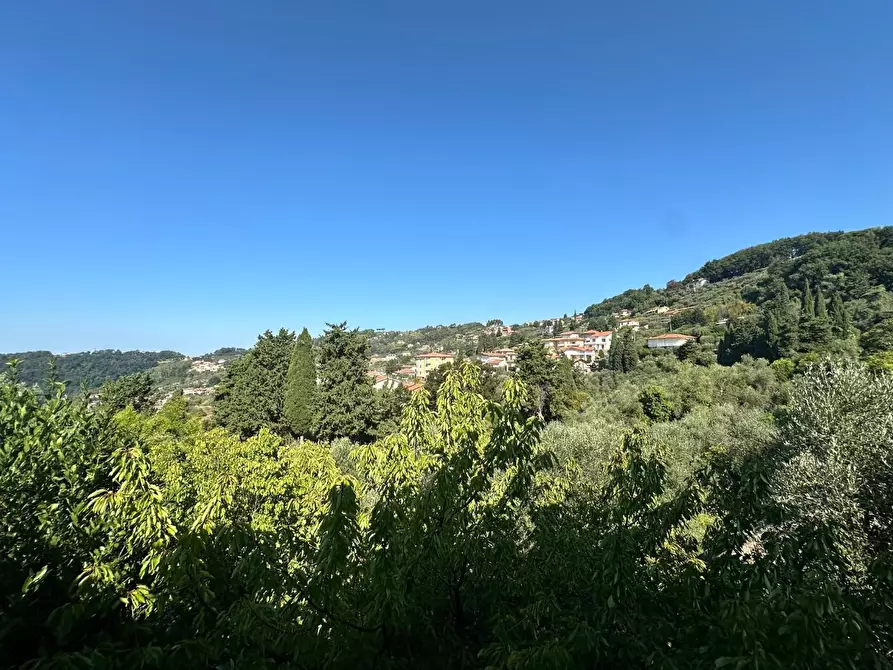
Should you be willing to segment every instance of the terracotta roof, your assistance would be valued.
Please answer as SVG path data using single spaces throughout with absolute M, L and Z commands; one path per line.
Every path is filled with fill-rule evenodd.
M 603 331 L 589 330 L 584 332 L 586 333 L 584 334 L 595 336 L 605 336 L 612 335 L 612 331 Z
M 404 382 L 403 385 L 409 392 L 414 392 L 423 388 L 423 385 L 419 383 Z
M 684 339 L 693 340 L 697 338 L 689 335 L 673 333 L 668 333 L 657 336 L 647 338 L 650 340 L 676 339 Z
M 432 353 L 427 353 L 418 355 L 414 358 L 455 358 L 452 354 L 434 352 Z

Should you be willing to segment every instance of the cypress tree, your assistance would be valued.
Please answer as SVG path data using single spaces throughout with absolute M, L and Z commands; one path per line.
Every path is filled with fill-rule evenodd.
M 637 351 L 634 331 L 628 330 L 624 337 L 624 342 L 621 357 L 622 370 L 629 373 L 637 367 L 639 360 Z
M 612 340 L 608 356 L 608 369 L 615 371 L 622 371 L 622 363 L 621 363 L 623 344 L 622 337 L 619 332 L 615 332 L 612 337 Z
M 815 305 L 814 298 L 809 280 L 806 280 L 802 304 L 804 315 L 807 318 L 811 318 L 815 316 Z
M 295 437 L 308 437 L 312 435 L 313 421 L 313 415 L 316 392 L 316 370 L 312 346 L 312 339 L 307 329 L 304 327 L 293 348 L 287 375 L 284 412 L 288 427 Z
M 765 320 L 764 324 L 767 355 L 770 361 L 781 357 L 782 342 L 781 330 L 778 319 L 776 315 L 776 310 L 768 310 L 765 315 Z
M 843 338 L 848 336 L 850 328 L 850 318 L 839 292 L 835 292 L 832 296 L 831 301 L 831 313 L 832 329 L 835 336 Z
M 827 309 L 823 295 L 821 284 L 819 283 L 816 290 L 815 297 L 815 314 L 817 318 L 827 318 L 828 314 Z

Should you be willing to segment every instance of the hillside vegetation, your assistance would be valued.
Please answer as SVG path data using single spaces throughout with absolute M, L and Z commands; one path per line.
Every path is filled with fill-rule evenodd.
M 498 321 L 399 333 L 350 329 L 346 323 L 330 324 L 318 339 L 285 328 L 263 332 L 249 350 L 222 350 L 201 359 L 172 358 L 104 383 L 94 404 L 67 395 L 61 383 L 35 387 L 14 369 L 0 379 L 0 668 L 415 668 L 529 670 L 544 668 L 773 669 L 893 669 L 893 330 L 890 228 L 779 240 L 710 263 L 683 281 L 631 290 L 570 317 L 506 326 Z M 541 339 L 571 325 L 611 336 L 610 348 L 590 362 L 573 360 Z M 449 345 L 457 355 L 420 378 L 393 384 L 372 369 Z M 647 337 L 671 329 L 689 335 L 672 348 L 649 349 Z M 512 365 L 494 368 L 494 342 L 511 345 Z
M 182 359 L 184 355 L 173 351 L 136 351 L 98 350 L 96 351 L 55 355 L 48 351 L 37 351 L 6 354 L 0 354 L 0 369 L 5 368 L 7 363 L 13 360 L 18 360 L 17 372 L 19 380 L 27 384 L 39 384 L 46 381 L 55 365 L 55 377 L 73 389 L 77 389 L 84 385 L 89 389 L 97 388 L 107 381 L 131 374 L 147 371 L 163 361 L 171 359 Z

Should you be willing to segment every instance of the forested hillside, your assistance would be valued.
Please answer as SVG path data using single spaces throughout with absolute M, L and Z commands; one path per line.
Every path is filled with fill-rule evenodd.
M 705 306 L 718 303 L 718 297 L 697 291 L 696 280 L 701 279 L 724 288 L 729 280 L 738 280 L 726 298 L 737 297 L 751 304 L 759 305 L 773 297 L 776 282 L 781 281 L 792 291 L 800 292 L 808 281 L 815 287 L 821 284 L 826 294 L 839 293 L 843 300 L 854 305 L 856 313 L 866 313 L 864 319 L 870 320 L 877 299 L 871 291 L 880 287 L 893 292 L 893 226 L 851 232 L 817 233 L 783 239 L 745 249 L 720 259 L 710 261 L 680 282 L 670 281 L 664 289 L 654 289 L 647 285 L 640 289 L 633 289 L 589 307 L 585 312 L 587 316 L 605 316 L 624 308 L 638 313 L 659 305 L 678 306 Z
M 173 351 L 135 351 L 99 350 L 95 351 L 66 354 L 57 356 L 48 351 L 37 351 L 6 354 L 0 354 L 0 368 L 5 368 L 7 363 L 12 360 L 18 360 L 18 368 L 17 372 L 19 380 L 27 384 L 40 384 L 50 376 L 53 365 L 56 379 L 66 383 L 73 389 L 77 389 L 84 383 L 88 389 L 96 389 L 105 382 L 119 377 L 149 370 L 164 360 L 177 358 L 182 359 L 183 355 Z

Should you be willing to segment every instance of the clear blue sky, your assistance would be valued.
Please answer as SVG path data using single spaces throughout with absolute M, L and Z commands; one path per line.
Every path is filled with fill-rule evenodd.
M 792 234 L 893 224 L 893 4 L 888 0 L 845 2 L 806 0 L 576 2 L 472 1 L 295 2 L 283 0 L 113 2 L 30 0 L 0 3 L 0 227 L 2 231 L 0 351 L 169 348 L 196 354 L 224 345 L 250 345 L 258 331 L 283 326 L 320 331 L 327 320 L 387 329 L 500 318 L 510 323 L 573 311 L 630 287 L 661 285 L 741 247 Z

